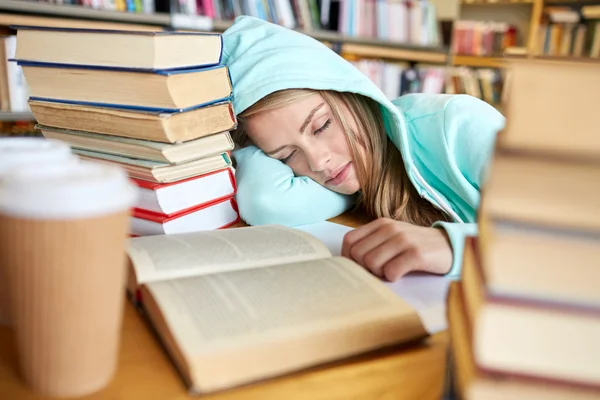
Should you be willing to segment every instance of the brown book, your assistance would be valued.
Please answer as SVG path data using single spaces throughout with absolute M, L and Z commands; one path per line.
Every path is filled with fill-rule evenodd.
M 37 100 L 50 100 L 100 106 L 104 105 L 130 107 L 135 109 L 165 111 L 176 111 L 192 109 L 230 99 L 232 88 L 227 66 L 169 71 L 136 71 L 114 70 L 90 67 L 60 67 L 38 64 L 20 63 L 28 85 L 31 97 Z
M 585 43 L 588 27 L 585 25 L 579 25 L 576 30 L 574 43 L 573 46 L 573 57 L 583 57 L 585 48 Z
M 482 191 L 482 208 L 490 219 L 532 224 L 546 227 L 600 233 L 600 162 L 576 162 L 571 160 L 546 157 L 534 157 L 497 151 L 492 160 Z
M 44 126 L 87 132 L 168 143 L 184 142 L 221 132 L 235 129 L 237 125 L 236 117 L 230 102 L 224 102 L 183 112 L 173 112 L 143 111 L 75 104 L 68 104 L 46 101 L 29 100 L 29 105 L 36 118 L 37 122 Z
M 134 31 L 44 27 L 17 27 L 17 40 L 18 44 L 15 58 L 24 61 L 61 64 L 147 69 L 166 69 L 215 65 L 221 61 L 222 43 L 220 34 L 214 33 L 162 31 Z
M 281 226 L 257 226 L 185 234 L 150 236 L 130 239 L 128 252 L 133 272 L 129 280 L 130 290 L 141 294 L 141 303 L 160 339 L 192 392 L 206 393 L 243 385 L 391 345 L 415 340 L 428 336 L 415 310 L 395 294 L 381 281 L 363 268 L 346 258 L 334 257 L 323 243 L 305 232 Z
M 600 357 L 600 304 L 597 274 L 594 283 L 580 283 L 589 276 L 578 277 L 577 265 L 562 265 L 572 273 L 563 282 L 556 282 L 556 278 L 563 278 L 568 274 L 547 273 L 545 265 L 534 261 L 530 268 L 517 272 L 512 270 L 512 284 L 521 279 L 533 288 L 530 295 L 526 283 L 520 283 L 521 289 L 517 291 L 507 285 L 502 285 L 496 277 L 502 273 L 483 265 L 478 249 L 477 238 L 468 238 L 464 252 L 462 278 L 465 295 L 465 309 L 473 339 L 473 356 L 476 364 L 487 371 L 532 379 L 545 380 L 570 385 L 600 389 L 600 365 L 597 361 Z M 569 301 L 571 293 L 578 289 L 583 292 L 574 297 L 575 301 Z M 562 289 L 560 285 L 569 285 L 572 289 Z M 535 278 L 544 282 L 536 283 Z
M 199 138 L 183 143 L 170 144 L 146 140 L 128 138 L 48 127 L 39 124 L 35 127 L 40 130 L 45 138 L 58 140 L 69 144 L 71 148 L 139 159 L 164 163 L 179 164 L 228 152 L 234 149 L 234 144 L 229 132 L 223 132 Z
M 466 317 L 464 296 L 467 290 L 460 282 L 454 282 L 449 286 L 447 311 L 448 317 L 452 366 L 451 366 L 454 384 L 458 397 L 463 400 L 499 400 L 516 399 L 539 400 L 597 400 L 600 396 L 600 391 L 588 390 L 546 381 L 539 381 L 523 379 L 514 376 L 502 374 L 493 374 L 478 367 L 474 358 L 472 346 L 473 342 L 468 321 Z
M 600 114 L 597 109 L 600 99 L 600 82 L 599 65 L 594 62 L 508 59 L 507 69 L 510 83 L 505 100 L 505 111 L 507 118 L 506 128 L 498 135 L 498 144 L 500 148 L 543 153 L 567 155 L 574 157 L 598 159 L 600 155 L 600 136 L 597 132 L 600 125 Z
M 507 298 L 517 298 L 544 301 L 582 307 L 600 307 L 600 270 L 597 265 L 600 255 L 599 237 L 576 232 L 542 229 L 523 224 L 493 221 L 483 215 L 479 221 L 479 236 L 478 245 L 480 249 L 482 273 L 485 277 L 486 290 L 495 295 Z M 471 272 L 472 261 L 468 260 L 467 274 Z
M 229 153 L 218 154 L 178 164 L 152 161 L 104 153 L 73 148 L 73 153 L 77 154 L 80 158 L 95 162 L 105 163 L 119 166 L 125 170 L 130 177 L 147 181 L 162 183 L 174 182 L 219 170 L 232 166 L 231 159 Z
M 600 5 L 587 5 L 582 7 L 581 11 L 583 16 L 587 19 L 600 19 Z

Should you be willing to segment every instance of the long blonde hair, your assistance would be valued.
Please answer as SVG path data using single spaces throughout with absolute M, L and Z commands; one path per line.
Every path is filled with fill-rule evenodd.
M 381 110 L 376 102 L 364 96 L 347 92 L 321 91 L 301 89 L 291 89 L 275 92 L 257 102 L 238 116 L 238 129 L 233 132 L 234 141 L 241 147 L 252 143 L 247 133 L 246 122 L 253 115 L 285 106 L 316 94 L 320 95 L 330 107 L 334 117 L 345 133 L 357 167 L 358 178 L 361 189 L 358 206 L 363 208 L 372 217 L 385 217 L 422 226 L 429 226 L 436 221 L 449 221 L 448 216 L 420 196 L 409 179 L 400 152 L 391 141 L 385 132 Z M 358 132 L 352 130 L 344 115 L 343 108 L 346 108 L 356 124 Z M 367 160 L 361 155 L 361 151 L 367 154 Z

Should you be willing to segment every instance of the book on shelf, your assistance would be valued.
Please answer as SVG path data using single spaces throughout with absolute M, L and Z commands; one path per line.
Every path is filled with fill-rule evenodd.
M 535 52 L 538 55 L 562 57 L 581 57 L 600 58 L 600 23 L 595 16 L 593 6 L 585 6 L 580 9 L 572 8 L 568 4 L 561 6 L 549 6 L 544 8 L 536 37 Z
M 67 66 L 54 64 L 32 63 L 19 62 L 30 89 L 30 96 L 35 100 L 46 100 L 95 106 L 110 105 L 140 110 L 173 111 L 187 110 L 229 100 L 233 92 L 227 66 L 221 66 L 193 69 L 145 71 L 119 70 L 92 66 L 88 67 Z
M 454 22 L 453 33 L 453 53 L 457 55 L 488 56 L 501 55 L 507 48 L 517 46 L 517 27 L 503 22 L 462 20 Z
M 504 77 L 499 69 L 483 68 L 477 69 L 466 67 L 444 67 L 421 65 L 411 65 L 407 63 L 395 63 L 379 60 L 361 59 L 349 61 L 360 71 L 371 79 L 384 93 L 390 99 L 395 99 L 401 96 L 412 93 L 447 94 L 467 94 L 481 99 L 493 105 L 500 105 L 503 89 Z
M 9 90 L 9 79 L 11 78 L 9 75 L 10 66 L 9 65 L 8 59 L 14 56 L 14 51 L 13 54 L 9 54 L 10 49 L 10 45 L 6 45 L 8 41 L 15 40 L 14 36 L 12 40 L 9 36 L 0 37 L 0 57 L 2 61 L 0 64 L 0 111 L 11 111 L 10 95 Z M 22 69 L 18 72 L 22 75 Z
M 429 1 L 388 1 L 352 0 L 340 2 L 338 14 L 337 30 L 343 35 L 375 38 L 420 46 L 438 46 L 443 43 L 438 25 L 436 7 Z
M 162 31 L 129 31 L 28 26 L 15 26 L 19 44 L 15 57 L 19 61 L 37 62 L 83 66 L 99 66 L 137 69 L 160 70 L 212 66 L 220 63 L 222 51 L 222 38 L 220 34 L 214 33 Z
M 56 128 L 38 124 L 36 128 L 40 130 L 43 136 L 49 139 L 59 140 L 69 144 L 72 148 L 158 162 L 174 164 L 179 164 L 227 152 L 233 150 L 234 144 L 230 134 L 228 131 L 218 133 L 181 143 L 172 144 L 139 139 L 134 139 L 122 137 Z M 140 136 L 145 133 L 140 132 Z
M 164 163 L 107 154 L 77 149 L 71 150 L 81 158 L 96 162 L 100 162 L 118 165 L 126 171 L 131 178 L 161 183 L 173 182 L 223 169 L 232 166 L 230 155 L 226 153 L 210 156 L 180 164 L 176 164 Z
M 13 58 L 17 49 L 17 40 L 15 35 L 0 37 L 0 56 L 2 60 L 0 67 L 0 108 L 2 111 L 17 112 L 25 112 L 29 111 L 29 107 L 27 101 L 30 92 L 29 87 L 24 77 L 22 68 L 13 62 L 7 60 Z
M 215 199 L 177 213 L 167 214 L 155 212 L 138 208 L 134 208 L 131 220 L 130 231 L 131 235 L 138 236 L 161 235 L 168 235 L 226 228 L 240 221 L 237 204 L 233 196 L 228 196 L 220 199 Z
M 115 12 L 152 14 L 157 13 L 169 13 L 169 0 L 115 0 L 105 1 L 83 0 L 63 0 L 50 2 L 47 0 L 30 0 L 31 3 L 46 3 L 57 4 L 60 8 L 64 5 L 67 9 L 81 7 L 88 7 L 94 10 L 102 10 Z M 115 19 L 120 20 L 117 16 Z
M 599 395 L 597 391 L 560 384 L 554 382 L 525 379 L 516 376 L 496 374 L 486 370 L 476 363 L 472 345 L 473 341 L 470 324 L 467 317 L 465 294 L 468 292 L 461 282 L 452 282 L 449 287 L 447 299 L 447 316 L 449 327 L 451 363 L 454 384 L 458 397 L 463 400 L 496 400 L 517 399 L 540 400 L 596 400 Z
M 428 336 L 416 311 L 377 278 L 349 259 L 332 256 L 324 244 L 305 232 L 286 227 L 270 225 L 172 235 L 150 236 L 130 239 L 128 253 L 130 259 L 129 292 L 138 293 L 143 309 L 190 390 L 195 393 L 207 393 L 252 383 L 391 345 L 417 340 Z
M 169 215 L 182 212 L 211 202 L 233 196 L 236 192 L 236 182 L 234 174 L 231 168 L 227 168 L 222 170 L 216 171 L 175 182 L 163 184 L 150 182 L 137 179 L 131 179 L 138 187 L 138 200 L 135 207 L 141 209 L 157 213 Z
M 591 19 L 600 19 L 600 5 L 584 5 L 581 9 L 581 13 L 584 18 Z
M 168 143 L 184 142 L 225 131 L 229 131 L 237 128 L 237 120 L 232 105 L 230 101 L 221 102 L 183 112 L 177 111 L 171 112 L 135 110 L 123 108 L 78 104 L 69 104 L 61 102 L 29 100 L 29 105 L 39 124 L 49 127 L 61 128 L 76 131 L 82 131 L 106 135 Z

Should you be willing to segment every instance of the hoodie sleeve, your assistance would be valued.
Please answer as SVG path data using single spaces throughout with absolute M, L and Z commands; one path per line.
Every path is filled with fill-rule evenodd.
M 480 192 L 484 182 L 493 154 L 496 135 L 505 126 L 505 118 L 494 107 L 475 97 L 460 95 L 448 102 L 444 110 L 444 136 L 448 147 L 451 151 L 453 162 L 465 179 L 468 185 Z M 445 229 L 448 235 L 453 251 L 453 264 L 448 274 L 451 278 L 459 278 L 461 274 L 464 245 L 466 236 L 478 236 L 478 223 L 457 223 L 437 222 L 432 226 Z M 476 212 L 479 206 L 479 197 L 476 206 Z M 474 215 L 473 221 L 477 221 Z
M 307 177 L 295 177 L 291 168 L 279 161 L 267 156 L 259 149 L 254 146 L 250 146 L 232 152 L 236 162 L 236 179 L 238 183 L 236 198 L 241 218 L 247 223 L 251 225 L 278 224 L 292 226 L 322 221 L 337 216 L 350 208 L 354 202 L 354 197 L 339 194 L 324 187 Z
M 475 223 L 459 223 L 437 222 L 432 227 L 444 229 L 448 236 L 452 248 L 453 256 L 453 261 L 451 269 L 446 275 L 447 276 L 454 279 L 459 279 L 461 275 L 463 254 L 466 237 L 471 236 L 478 236 L 478 225 Z

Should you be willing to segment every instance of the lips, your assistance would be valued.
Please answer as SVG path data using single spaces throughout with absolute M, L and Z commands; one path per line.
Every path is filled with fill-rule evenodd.
M 329 185 L 336 186 L 342 183 L 347 177 L 350 170 L 351 162 L 350 162 L 345 165 L 339 168 L 333 172 L 329 178 L 325 182 L 326 185 Z

